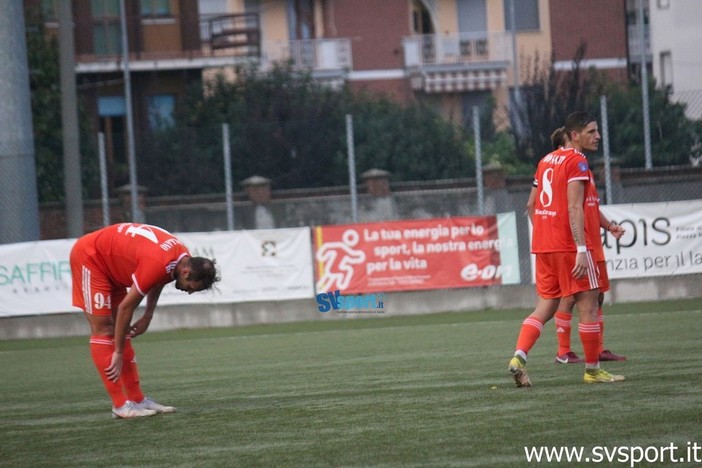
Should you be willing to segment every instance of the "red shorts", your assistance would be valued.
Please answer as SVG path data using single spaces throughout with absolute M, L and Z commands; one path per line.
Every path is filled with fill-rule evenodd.
M 114 285 L 104 273 L 94 259 L 95 250 L 89 238 L 80 238 L 71 250 L 70 263 L 72 275 L 72 304 L 81 309 L 86 313 L 94 315 L 111 315 L 127 294 L 127 288 Z
M 589 250 L 587 254 L 589 266 L 589 273 L 580 279 L 573 278 L 572 271 L 575 264 L 576 252 L 564 252 L 536 253 L 536 290 L 539 296 L 548 299 L 554 299 L 575 294 L 580 292 L 600 288 L 599 270 L 593 259 Z
M 610 286 L 606 265 L 606 261 L 597 261 L 597 265 L 599 272 L 599 280 L 600 286 L 599 288 L 601 292 L 605 292 L 609 290 Z

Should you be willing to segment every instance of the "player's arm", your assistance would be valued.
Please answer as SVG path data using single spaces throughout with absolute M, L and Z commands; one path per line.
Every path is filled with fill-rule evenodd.
M 600 217 L 600 226 L 613 235 L 617 239 L 621 238 L 625 232 L 625 230 L 622 226 L 615 222 L 608 219 L 600 209 L 599 213 Z
M 586 251 L 584 251 L 586 244 L 585 239 L 584 216 L 584 211 L 583 207 L 586 181 L 578 180 L 568 182 L 567 189 L 568 209 L 569 223 L 574 242 L 580 252 L 576 253 L 576 261 L 572 273 L 574 277 L 579 278 L 586 274 L 588 267 Z
M 530 220 L 533 224 L 534 213 L 535 209 L 535 204 L 537 191 L 538 191 L 536 187 L 532 187 L 527 203 L 526 208 L 527 206 L 527 213 Z
M 156 306 L 164 285 L 152 287 L 146 295 L 146 304 L 145 311 L 141 318 L 132 325 L 130 329 L 130 336 L 135 337 L 145 332 L 148 328 L 153 316 Z
M 129 291 L 118 307 L 115 320 L 114 338 L 115 342 L 115 347 L 110 365 L 106 370 L 107 377 L 114 382 L 118 379 L 122 368 L 122 359 L 125 341 L 135 309 L 139 305 L 143 298 L 136 287 L 133 284 Z

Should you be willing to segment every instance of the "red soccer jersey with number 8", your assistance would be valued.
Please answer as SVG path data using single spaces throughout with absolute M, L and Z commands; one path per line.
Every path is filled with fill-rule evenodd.
M 582 181 L 588 184 L 585 190 L 585 200 L 591 192 L 591 182 L 592 178 L 588 163 L 584 155 L 573 148 L 565 149 L 561 148 L 550 153 L 540 160 L 535 177 L 537 192 L 534 208 L 532 246 L 532 253 L 563 252 L 575 252 L 576 248 L 569 222 L 567 191 L 568 184 L 577 181 Z M 588 223 L 584 218 L 585 228 L 585 241 L 588 249 L 592 250 L 593 246 L 587 232 Z

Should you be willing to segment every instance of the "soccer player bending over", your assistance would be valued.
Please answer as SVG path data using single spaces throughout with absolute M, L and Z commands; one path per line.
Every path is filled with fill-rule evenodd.
M 73 305 L 83 310 L 91 328 L 90 349 L 92 358 L 113 405 L 112 412 L 115 418 L 132 418 L 176 411 L 174 407 L 159 404 L 144 395 L 141 389 L 134 350 L 131 344 L 132 338 L 144 333 L 149 326 L 161 292 L 165 284 L 175 281 L 176 288 L 189 294 L 208 289 L 219 279 L 214 260 L 192 256 L 180 240 L 162 228 L 145 224 L 123 223 L 106 227 L 78 239 L 70 254 L 73 294 Z M 145 296 L 146 304 L 143 316 L 132 323 L 134 312 Z

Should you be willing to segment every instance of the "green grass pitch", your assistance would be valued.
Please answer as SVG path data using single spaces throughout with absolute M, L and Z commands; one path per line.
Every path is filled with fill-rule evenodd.
M 526 310 L 466 312 L 407 317 L 392 316 L 392 304 L 386 304 L 386 316 L 235 328 L 146 333 L 134 341 L 145 393 L 156 400 L 179 408 L 177 413 L 133 420 L 112 420 L 109 400 L 90 361 L 87 338 L 0 341 L 0 467 L 76 466 L 306 466 L 525 466 L 524 446 L 608 447 L 702 444 L 702 301 L 696 300 L 606 306 L 606 345 L 630 358 L 626 363 L 603 363 L 603 368 L 626 375 L 626 383 L 591 385 L 582 384 L 582 365 L 555 365 L 555 331 L 551 321 L 530 356 L 528 367 L 534 388 L 516 389 L 506 369 Z M 581 352 L 576 326 L 573 335 L 574 350 Z

